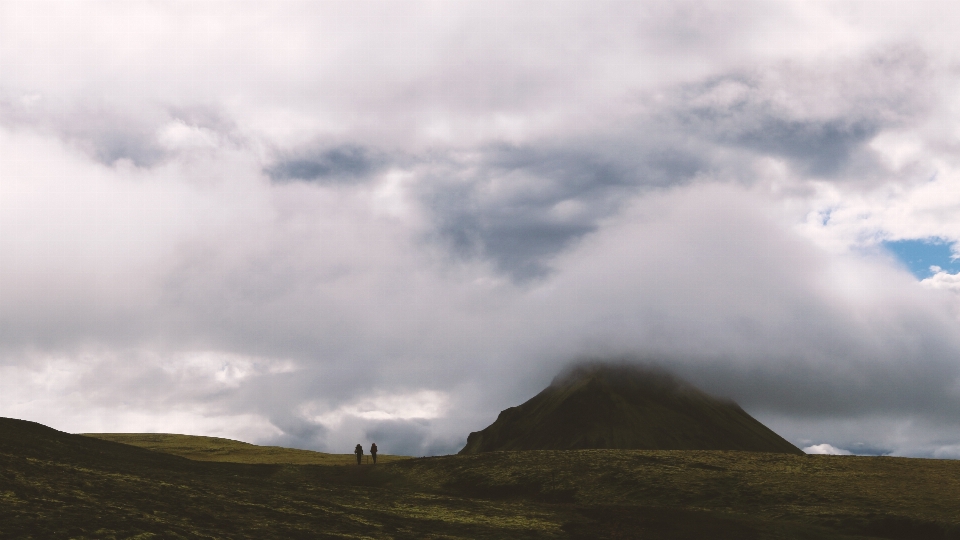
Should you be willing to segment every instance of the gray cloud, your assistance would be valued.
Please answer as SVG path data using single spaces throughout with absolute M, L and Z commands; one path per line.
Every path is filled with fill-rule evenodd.
M 455 451 L 469 433 L 540 390 L 573 357 L 633 358 L 657 362 L 713 392 L 734 398 L 796 442 L 917 455 L 960 455 L 952 430 L 958 413 L 957 298 L 950 289 L 926 289 L 871 245 L 883 237 L 960 237 L 955 224 L 957 169 L 953 154 L 956 34 L 943 10 L 893 2 L 880 16 L 859 17 L 857 4 L 662 2 L 543 5 L 535 4 L 386 2 L 375 6 L 315 3 L 247 5 L 228 14 L 202 6 L 151 7 L 150 16 L 132 17 L 111 4 L 83 5 L 83 16 L 52 19 L 23 3 L 10 7 L 0 19 L 0 53 L 8 59 L 0 94 L 0 412 L 76 431 L 181 431 L 345 452 L 362 438 L 377 438 L 386 451 L 426 454 Z
M 751 75 L 735 72 L 660 91 L 674 97 L 652 114 L 636 114 L 614 123 L 613 130 L 589 137 L 548 139 L 522 145 L 499 144 L 485 147 L 467 163 L 451 158 L 422 189 L 421 199 L 436 217 L 437 233 L 460 256 L 488 258 L 503 272 L 521 281 L 546 276 L 550 271 L 550 259 L 596 228 L 596 223 L 620 210 L 620 202 L 645 191 L 680 185 L 697 180 L 732 179 L 751 184 L 759 179 L 751 166 L 753 160 L 771 157 L 787 161 L 798 176 L 837 179 L 870 179 L 887 177 L 877 158 L 865 145 L 883 130 L 902 126 L 924 116 L 930 93 L 922 87 L 930 80 L 925 54 L 910 47 L 891 47 L 833 68 L 843 72 L 820 87 L 811 86 L 824 75 L 811 66 L 781 66 Z M 821 104 L 820 93 L 828 93 L 827 101 Z
M 378 422 L 364 431 L 364 441 L 376 442 L 380 452 L 398 455 L 422 456 L 429 455 L 443 455 L 454 454 L 460 450 L 465 443 L 465 435 L 462 441 L 445 441 L 431 440 L 433 436 L 430 429 L 430 422 L 423 420 L 402 420 L 398 421 L 386 421 Z
M 0 94 L 0 123 L 15 129 L 34 130 L 52 134 L 104 165 L 112 166 L 124 160 L 139 168 L 149 168 L 171 162 L 179 156 L 224 142 L 239 144 L 243 142 L 235 123 L 217 107 L 201 103 L 184 106 L 171 105 L 158 102 L 137 106 L 124 102 L 113 104 L 98 100 L 74 102 L 47 98 L 40 94 L 29 94 L 16 99 Z
M 262 439 L 260 444 L 324 451 L 341 454 L 349 453 L 349 447 L 343 444 L 339 447 L 329 444 L 328 439 L 330 430 L 323 425 L 307 421 L 289 414 L 281 414 L 270 418 L 270 423 L 281 431 L 281 435 Z
M 273 181 L 288 181 L 293 180 L 314 181 L 320 183 L 349 183 L 366 180 L 369 175 L 382 168 L 387 162 L 385 158 L 366 148 L 354 145 L 343 145 L 324 150 L 312 156 L 281 159 L 264 170 Z
M 477 163 L 453 163 L 431 175 L 431 181 L 424 183 L 418 197 L 433 215 L 436 225 L 435 234 L 449 245 L 457 255 L 491 260 L 504 273 L 520 281 L 543 277 L 550 272 L 549 260 L 595 229 L 599 221 L 615 213 L 624 201 L 643 190 L 687 183 L 706 165 L 701 158 L 683 148 L 662 147 L 647 141 L 605 141 L 559 141 L 521 147 L 505 144 L 484 148 Z
M 128 160 L 138 167 L 150 167 L 167 158 L 167 152 L 153 141 L 150 133 L 132 131 L 128 132 L 107 131 L 103 132 L 83 132 L 75 135 L 89 145 L 90 151 L 98 161 L 111 166 L 119 160 Z
M 771 120 L 763 125 L 757 130 L 741 134 L 731 142 L 764 153 L 785 157 L 798 163 L 802 172 L 816 176 L 825 176 L 830 177 L 844 171 L 853 154 L 881 130 L 877 126 L 862 124 L 846 124 L 841 121 L 813 122 L 788 122 L 780 120 Z

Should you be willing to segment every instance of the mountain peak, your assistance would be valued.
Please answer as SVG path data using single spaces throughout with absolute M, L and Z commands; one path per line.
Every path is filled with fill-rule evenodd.
M 461 455 L 501 450 L 614 448 L 635 449 L 746 450 L 803 454 L 800 450 L 743 411 L 735 402 L 714 397 L 662 369 L 628 364 L 587 363 L 574 366 L 559 374 L 546 389 L 523 404 L 502 411 L 495 422 L 482 431 L 471 433 Z

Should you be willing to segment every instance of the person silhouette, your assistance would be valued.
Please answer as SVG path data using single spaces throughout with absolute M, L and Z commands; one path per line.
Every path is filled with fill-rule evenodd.
M 363 454 L 363 450 L 362 446 L 358 443 L 355 448 L 354 453 L 356 454 L 357 464 L 361 465 Z
M 377 462 L 377 451 L 378 451 L 376 443 L 372 443 L 370 450 L 370 452 L 372 456 L 373 463 L 376 464 Z

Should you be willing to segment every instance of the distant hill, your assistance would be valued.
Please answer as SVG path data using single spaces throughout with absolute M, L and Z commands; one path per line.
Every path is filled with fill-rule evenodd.
M 482 431 L 471 433 L 461 455 L 503 450 L 632 449 L 663 450 L 735 450 L 785 453 L 803 455 L 801 451 L 745 412 L 735 402 L 716 398 L 661 370 L 629 365 L 589 364 L 576 367 L 557 377 L 547 388 L 525 403 L 502 411 L 495 422 Z
M 88 433 L 83 436 L 125 444 L 199 461 L 257 464 L 334 465 L 348 465 L 356 463 L 354 454 L 333 454 L 297 449 L 273 446 L 261 446 L 224 438 L 175 434 L 141 433 Z M 410 459 L 409 457 L 380 454 L 378 462 L 383 463 L 404 459 Z M 365 453 L 364 459 L 370 462 L 369 455 Z

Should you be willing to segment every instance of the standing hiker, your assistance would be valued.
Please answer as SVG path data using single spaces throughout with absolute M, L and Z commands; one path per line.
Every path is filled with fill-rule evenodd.
M 355 448 L 354 453 L 356 454 L 357 464 L 361 465 L 362 458 L 363 454 L 363 450 L 362 446 L 358 443 Z
M 372 456 L 373 463 L 376 464 L 377 462 L 377 447 L 376 443 L 372 443 L 370 450 L 370 452 Z

